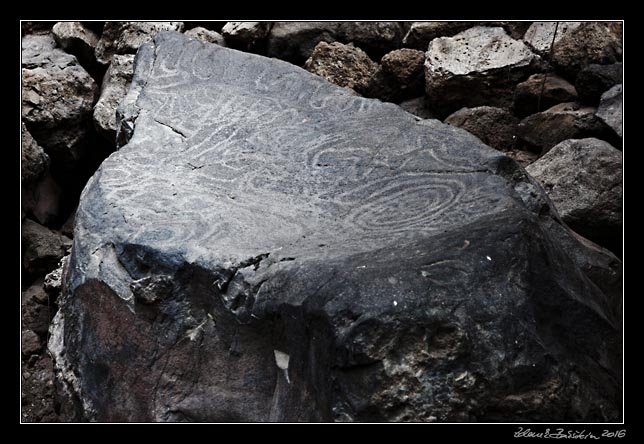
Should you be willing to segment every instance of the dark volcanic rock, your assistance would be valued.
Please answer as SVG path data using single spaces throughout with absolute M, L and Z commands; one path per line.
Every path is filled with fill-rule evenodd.
M 399 22 L 274 22 L 268 37 L 267 52 L 269 56 L 287 60 L 297 64 L 301 64 L 308 59 L 318 43 L 323 41 L 329 43 L 336 41 L 344 43 L 352 43 L 366 52 L 373 60 L 379 60 L 384 54 L 400 47 L 402 43 L 403 29 Z
M 366 94 L 369 97 L 379 98 L 384 101 L 398 102 L 408 99 L 416 97 L 423 94 L 425 81 L 424 76 L 424 63 L 425 57 L 424 52 L 407 48 L 395 50 L 385 55 L 381 60 L 379 67 L 370 80 L 368 90 Z
M 425 63 L 426 90 L 430 106 L 444 117 L 463 107 L 474 107 L 483 105 L 509 108 L 512 104 L 514 87 L 534 71 L 538 58 L 521 42 L 510 38 L 501 27 L 473 27 L 452 37 L 435 38 L 430 44 Z
M 96 60 L 103 65 L 109 65 L 114 54 L 134 54 L 142 44 L 151 40 L 158 32 L 165 31 L 182 31 L 184 26 L 183 22 L 106 22 L 103 32 L 95 50 Z
M 615 134 L 621 139 L 623 134 L 622 129 L 623 102 L 622 99 L 622 84 L 620 84 L 615 86 L 601 96 L 601 101 L 596 113 L 597 117 L 614 131 Z
M 606 142 L 598 139 L 589 138 L 578 140 L 567 140 L 559 144 L 526 169 L 527 171 L 541 183 L 556 207 L 564 222 L 577 232 L 603 246 L 616 251 L 621 250 L 622 234 L 622 153 Z
M 581 70 L 577 76 L 575 83 L 575 87 L 579 95 L 580 101 L 592 105 L 598 104 L 602 94 L 614 86 L 618 84 L 622 83 L 623 70 L 622 63 L 616 63 L 614 64 L 606 65 L 592 64 Z
M 111 142 L 115 142 L 118 127 L 116 114 L 118 106 L 126 94 L 132 80 L 134 55 L 114 55 L 107 71 L 104 76 L 99 99 L 94 108 L 93 116 L 94 124 L 98 132 Z
M 97 88 L 93 79 L 78 63 L 76 58 L 55 47 L 55 41 L 51 35 L 29 35 L 22 38 L 22 118 L 32 135 L 45 150 L 56 166 L 66 170 L 72 169 L 84 155 L 86 135 Z
M 337 42 L 329 44 L 325 42 L 320 42 L 314 50 L 311 56 L 305 63 L 305 69 L 324 78 L 334 84 L 352 89 L 361 94 L 363 94 L 368 87 L 370 79 L 378 67 L 378 64 L 371 60 L 367 54 L 359 48 Z
M 78 209 L 73 251 L 50 344 L 63 390 L 75 401 L 75 418 L 104 421 L 484 421 L 618 420 L 621 416 L 620 319 L 612 314 L 621 301 L 611 299 L 585 273 L 589 253 L 619 263 L 608 251 L 591 249 L 558 223 L 543 191 L 516 163 L 462 130 L 431 120 L 420 121 L 395 105 L 358 97 L 288 63 L 197 42 L 177 33 L 162 33 L 139 51 L 132 85 L 122 112 L 135 126 L 130 142 L 106 160 L 85 189 Z M 570 256 L 559 246 L 566 241 L 577 254 Z
M 553 74 L 534 74 L 525 81 L 517 85 L 514 94 L 513 111 L 517 116 L 522 117 L 548 109 L 555 105 L 565 102 L 574 102 L 577 98 L 577 93 L 574 86 L 562 78 Z
M 429 110 L 426 104 L 426 100 L 424 96 L 400 102 L 399 106 L 406 111 L 422 119 L 436 118 L 435 117 L 434 113 Z
M 49 167 L 50 159 L 41 147 L 35 141 L 23 123 L 21 126 L 21 181 L 23 185 L 35 183 L 45 174 Z
M 620 23 L 600 22 L 584 22 L 555 43 L 552 55 L 552 63 L 562 76 L 567 77 L 570 81 L 574 81 L 577 75 L 582 69 L 591 64 L 610 64 L 622 61 L 622 32 Z
M 99 40 L 98 36 L 91 30 L 86 27 L 80 22 L 58 22 L 52 27 L 52 32 L 57 42 L 65 51 L 78 57 L 78 59 L 86 63 L 93 63 L 95 60 L 95 49 Z
M 515 144 L 517 127 L 519 120 L 510 114 L 507 110 L 485 106 L 473 108 L 464 108 L 452 114 L 445 119 L 445 123 L 462 128 L 473 134 L 486 144 L 496 149 L 506 151 L 511 150 Z
M 50 308 L 48 305 L 48 294 L 44 291 L 42 279 L 30 287 L 22 293 L 21 301 L 22 329 L 30 330 L 34 332 L 44 341 L 48 331 L 50 319 Z
M 71 240 L 44 227 L 37 223 L 30 220 L 25 220 L 22 224 L 23 267 L 29 275 L 33 275 L 44 274 L 56 268 L 58 261 L 65 255 L 66 251 L 71 245 Z
M 584 106 L 574 103 L 562 103 L 544 111 L 527 117 L 519 123 L 517 135 L 521 146 L 536 152 L 544 153 L 560 142 L 569 139 L 578 139 L 590 137 L 606 138 L 610 136 L 609 130 L 603 122 L 595 115 L 596 109 L 592 107 Z

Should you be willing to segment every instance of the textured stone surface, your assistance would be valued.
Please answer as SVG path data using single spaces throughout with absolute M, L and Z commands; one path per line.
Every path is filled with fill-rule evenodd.
M 221 46 L 227 46 L 224 37 L 220 34 L 218 32 L 207 29 L 203 27 L 195 27 L 185 32 L 186 35 L 207 43 L 217 44 Z
M 115 141 L 117 131 L 118 127 L 116 113 L 119 104 L 126 94 L 132 79 L 134 55 L 114 55 L 107 71 L 104 76 L 99 99 L 94 108 L 93 116 L 94 124 L 98 132 L 111 142 Z
M 229 22 L 222 28 L 221 32 L 224 38 L 228 41 L 242 44 L 242 47 L 246 48 L 250 48 L 258 42 L 266 38 L 271 28 L 271 22 Z
M 268 37 L 267 52 L 269 56 L 291 61 L 297 64 L 304 63 L 310 56 L 317 44 L 322 41 L 329 43 L 336 41 L 344 43 L 352 43 L 366 52 L 374 60 L 379 60 L 384 54 L 400 47 L 402 43 L 403 29 L 398 22 L 274 22 Z
M 30 275 L 44 274 L 56 268 L 58 261 L 64 256 L 66 251 L 71 245 L 71 240 L 46 228 L 35 222 L 27 219 L 22 224 L 22 240 L 23 254 L 22 261 L 25 271 Z
M 63 298 L 50 341 L 63 391 L 75 397 L 75 418 L 108 421 L 331 421 L 616 420 L 621 417 L 620 319 L 612 314 L 621 301 L 611 299 L 583 273 L 590 254 L 620 264 L 610 253 L 583 245 L 557 221 L 541 188 L 515 163 L 462 130 L 431 120 L 420 121 L 395 105 L 356 96 L 288 63 L 197 42 L 179 34 L 163 33 L 139 50 L 131 89 L 121 113 L 134 129 L 128 143 L 105 161 L 83 192 Z M 567 241 L 574 257 L 558 246 Z
M 28 357 L 39 352 L 42 346 L 40 339 L 36 333 L 30 330 L 23 330 L 21 336 L 21 347 L 22 353 L 24 357 Z
M 528 116 L 519 123 L 517 135 L 523 147 L 534 151 L 544 153 L 560 142 L 569 139 L 578 139 L 590 137 L 607 138 L 609 130 L 606 126 L 595 114 L 596 108 L 573 103 L 561 103 L 545 111 Z
M 591 64 L 581 70 L 577 76 L 575 83 L 575 87 L 579 95 L 580 101 L 592 105 L 598 105 L 602 94 L 614 86 L 618 84 L 622 83 L 623 73 L 622 63 L 616 63 L 607 65 Z
M 427 51 L 428 45 L 434 39 L 440 37 L 450 37 L 476 25 L 476 23 L 468 22 L 448 21 L 450 22 L 413 22 L 410 27 L 403 40 L 403 46 L 416 49 L 423 51 Z
M 183 22 L 106 22 L 103 32 L 95 50 L 96 61 L 104 65 L 109 65 L 114 54 L 134 54 L 142 44 L 149 41 L 158 33 L 162 31 L 182 31 L 184 26 Z
M 540 54 L 544 55 L 549 52 L 553 43 L 553 36 L 555 44 L 560 41 L 566 36 L 580 26 L 583 22 L 558 22 L 554 22 L 534 22 L 527 30 L 523 38 L 524 42 L 530 46 L 535 51 Z
M 622 83 L 613 87 L 601 96 L 600 104 L 597 110 L 596 114 L 599 119 L 611 128 L 621 140 L 623 134 L 622 129 L 623 102 L 622 99 Z
M 21 181 L 23 185 L 27 185 L 35 183 L 45 174 L 49 167 L 50 159 L 41 147 L 35 141 L 23 123 L 21 125 Z
M 574 86 L 562 78 L 552 73 L 546 74 L 535 74 L 531 76 L 525 81 L 517 85 L 514 94 L 513 111 L 517 116 L 522 117 L 535 113 L 546 110 L 557 104 L 565 102 L 574 102 L 577 98 L 577 93 Z
M 528 167 L 527 171 L 541 183 L 558 210 L 564 222 L 577 232 L 599 244 L 617 251 L 621 249 L 622 233 L 622 153 L 606 142 L 598 139 L 588 138 L 577 140 L 567 140 L 557 145 L 545 155 Z
M 89 29 L 80 22 L 58 22 L 52 27 L 52 32 L 59 45 L 67 52 L 76 56 L 83 62 L 94 62 L 95 49 L 99 41 L 98 37 L 93 31 Z
M 97 88 L 93 79 L 78 63 L 76 58 L 55 47 L 55 41 L 51 35 L 28 35 L 22 38 L 22 119 L 32 135 L 45 150 L 57 167 L 72 169 L 83 156 L 85 137 Z
M 509 108 L 512 103 L 514 86 L 534 71 L 537 58 L 522 42 L 512 39 L 499 27 L 473 27 L 453 37 L 443 37 L 432 40 L 427 53 L 425 65 L 426 91 L 431 107 L 444 117 L 463 107 L 474 107 L 483 105 Z
M 426 100 L 424 96 L 400 102 L 399 106 L 406 111 L 410 113 L 423 119 L 435 118 L 435 115 L 428 108 L 426 104 Z
M 43 283 L 41 279 L 22 293 L 21 302 L 22 330 L 30 330 L 37 334 L 41 339 L 45 340 L 48 331 L 50 318 L 49 316 L 48 297 L 43 288 Z
M 464 108 L 452 114 L 445 119 L 445 123 L 462 128 L 473 134 L 486 144 L 498 150 L 508 151 L 514 148 L 516 138 L 517 126 L 520 121 L 506 110 L 487 106 L 472 108 Z
M 424 52 L 407 48 L 391 51 L 381 59 L 379 67 L 370 80 L 366 96 L 371 97 L 378 98 L 384 101 L 400 102 L 404 100 L 416 97 L 424 93 L 424 61 L 425 57 Z
M 620 23 L 600 22 L 584 22 L 576 28 L 562 37 L 554 46 L 552 56 L 552 63 L 560 74 L 573 82 L 581 70 L 591 64 L 610 64 L 622 61 L 622 32 Z
M 378 67 L 378 64 L 371 60 L 367 54 L 359 48 L 337 42 L 329 44 L 325 42 L 320 42 L 314 50 L 311 56 L 305 63 L 305 69 L 324 78 L 334 84 L 352 89 L 361 94 L 363 94 L 368 87 L 370 79 Z

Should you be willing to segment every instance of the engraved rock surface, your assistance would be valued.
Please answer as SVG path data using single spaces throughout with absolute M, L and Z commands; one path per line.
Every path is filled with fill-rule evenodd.
M 61 408 L 77 419 L 112 421 L 386 421 L 615 420 L 621 417 L 620 321 L 613 300 L 585 274 L 591 249 L 560 224 L 542 189 L 517 164 L 464 131 L 433 120 L 419 120 L 393 104 L 362 98 L 288 63 L 196 41 L 176 33 L 162 33 L 140 49 L 135 62 L 135 76 L 121 112 L 131 129 L 129 142 L 105 161 L 83 191 L 76 218 L 74 244 L 49 345 L 62 391 L 71 401 Z M 606 251 L 593 246 L 594 263 L 620 262 Z

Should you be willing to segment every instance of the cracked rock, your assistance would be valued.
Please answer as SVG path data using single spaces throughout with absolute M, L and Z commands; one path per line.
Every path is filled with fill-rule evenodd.
M 93 116 L 94 124 L 99 133 L 111 142 L 115 142 L 118 128 L 117 119 L 117 109 L 121 101 L 125 96 L 129 87 L 133 74 L 133 67 L 134 55 L 114 55 L 107 71 L 104 76 L 99 99 L 94 107 Z
M 134 77 L 120 115 L 132 118 L 129 142 L 104 162 L 85 188 L 77 213 L 73 249 L 48 349 L 54 356 L 64 415 L 88 421 L 524 421 L 620 421 L 621 407 L 620 261 L 613 254 L 577 237 L 560 222 L 544 191 L 518 164 L 464 131 L 431 119 L 421 121 L 393 104 L 359 97 L 289 63 L 197 41 L 179 33 L 160 33 L 138 51 Z

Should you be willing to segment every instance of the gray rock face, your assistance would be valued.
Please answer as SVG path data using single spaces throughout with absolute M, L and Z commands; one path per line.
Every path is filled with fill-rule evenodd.
M 528 172 L 542 184 L 565 222 L 575 231 L 604 246 L 616 251 L 621 250 L 622 230 L 622 153 L 606 142 L 598 139 L 588 138 L 579 140 L 567 140 L 557 145 L 545 155 L 527 168 Z
M 123 116 L 130 116 L 134 131 L 128 143 L 106 160 L 84 190 L 77 215 L 73 251 L 50 344 L 62 386 L 75 400 L 76 418 L 105 421 L 313 421 L 584 420 L 621 418 L 620 320 L 611 313 L 620 300 L 612 300 L 583 272 L 590 254 L 620 264 L 608 251 L 588 248 L 557 222 L 544 193 L 516 163 L 459 129 L 431 120 L 420 121 L 395 105 L 356 96 L 288 63 L 197 42 L 177 33 L 162 33 L 140 49 Z M 573 258 L 558 246 L 565 241 L 572 245 Z
M 321 41 L 314 50 L 311 56 L 305 63 L 305 69 L 310 72 L 314 73 L 339 86 L 350 88 L 361 94 L 365 92 L 369 84 L 370 79 L 378 68 L 378 64 L 372 61 L 366 53 L 359 48 L 337 42 L 329 44 Z
M 26 272 L 31 275 L 45 274 L 55 268 L 59 260 L 64 256 L 66 251 L 71 245 L 71 240 L 42 226 L 39 224 L 30 220 L 24 220 L 22 226 L 23 266 Z
M 533 72 L 538 58 L 521 42 L 510 38 L 501 27 L 473 27 L 453 37 L 445 37 L 434 39 L 430 44 L 425 63 L 426 91 L 431 106 L 440 114 L 446 116 L 463 107 L 474 107 L 483 105 L 509 108 L 512 103 L 512 93 L 514 86 Z
M 363 50 L 374 60 L 379 60 L 384 54 L 398 48 L 402 45 L 403 29 L 398 22 L 274 22 L 268 37 L 267 52 L 269 56 L 278 58 L 300 64 L 307 60 L 318 43 L 322 41 L 329 43 L 336 41 L 344 43 L 352 43 Z
M 485 106 L 473 108 L 464 108 L 452 114 L 445 119 L 445 123 L 462 128 L 473 134 L 486 144 L 498 150 L 508 151 L 514 148 L 516 138 L 517 126 L 520 121 L 506 110 L 498 108 Z
M 98 44 L 99 38 L 94 32 L 86 27 L 80 22 L 58 22 L 53 26 L 52 31 L 56 41 L 65 51 L 74 55 L 84 62 L 94 62 L 95 49 Z
M 390 101 L 395 103 L 422 95 L 424 92 L 425 81 L 424 76 L 424 52 L 407 48 L 395 50 L 383 56 L 379 67 L 373 75 L 369 82 L 368 90 L 366 96 L 371 97 L 378 98 L 384 101 Z
M 523 147 L 538 152 L 545 153 L 558 143 L 568 139 L 578 139 L 592 137 L 606 138 L 609 134 L 606 126 L 595 114 L 596 108 L 573 103 L 562 103 L 544 111 L 530 116 L 519 122 L 517 134 Z
M 104 76 L 99 99 L 94 108 L 93 116 L 94 124 L 98 132 L 112 142 L 115 141 L 118 128 L 116 113 L 118 106 L 125 96 L 132 80 L 134 55 L 114 55 L 107 71 Z
M 524 42 L 530 46 L 537 53 L 544 55 L 549 52 L 553 43 L 553 36 L 555 45 L 569 34 L 580 26 L 583 22 L 557 22 L 542 22 L 534 22 L 527 30 L 523 38 Z
M 621 83 L 623 75 L 622 63 L 617 63 L 613 64 L 607 65 L 592 64 L 581 70 L 578 75 L 575 82 L 575 87 L 579 95 L 580 100 L 591 105 L 598 105 L 602 94 L 614 86 Z
M 184 26 L 183 22 L 106 22 L 104 29 L 95 51 L 96 60 L 103 65 L 109 65 L 114 54 L 134 54 L 141 45 L 149 41 L 158 33 L 162 31 L 182 31 Z
M 413 22 L 410 28 L 404 37 L 403 44 L 406 47 L 426 51 L 430 42 L 434 39 L 440 37 L 450 37 L 476 25 L 476 23 L 468 22 L 462 22 L 450 21 L 448 22 Z
M 185 35 L 192 37 L 203 42 L 217 44 L 221 46 L 227 46 L 227 45 L 223 36 L 215 31 L 210 30 L 202 27 L 195 27 L 185 32 Z
M 622 83 L 613 87 L 602 95 L 599 106 L 596 113 L 597 117 L 612 129 L 617 136 L 621 139 L 623 134 L 622 125 L 623 106 L 622 95 Z
M 517 85 L 514 94 L 513 110 L 516 115 L 520 117 L 524 117 L 538 112 L 546 110 L 557 104 L 565 102 L 573 102 L 577 100 L 577 93 L 574 86 L 562 78 L 551 73 L 547 74 L 535 74 L 531 76 L 525 81 Z
M 93 79 L 78 63 L 76 58 L 55 47 L 55 41 L 51 35 L 28 35 L 22 38 L 22 118 L 30 132 L 51 158 L 53 163 L 63 168 L 72 168 L 83 156 L 85 137 L 97 88 Z

